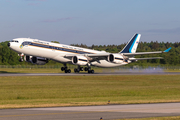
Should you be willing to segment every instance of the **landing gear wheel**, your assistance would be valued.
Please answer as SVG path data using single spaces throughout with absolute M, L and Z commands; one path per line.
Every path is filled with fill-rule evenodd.
M 61 67 L 61 71 L 63 71 L 67 70 L 67 67 Z
M 69 69 L 64 71 L 66 72 L 64 73 L 71 73 L 71 70 Z
M 88 67 L 85 67 L 84 70 L 87 71 L 88 71 Z
M 79 70 L 82 71 L 83 71 L 83 67 L 80 67 Z
M 66 73 L 71 73 L 71 70 L 67 68 L 66 64 L 64 64 L 64 67 L 61 67 L 61 71 L 64 71 Z
M 83 67 L 78 66 L 78 68 L 75 68 L 74 71 L 76 73 L 80 73 L 78 72 L 83 71 Z
M 74 70 L 75 73 L 79 73 L 79 71 L 76 67 Z
M 64 67 L 61 67 L 61 71 L 64 71 Z
M 94 70 L 88 70 L 88 73 L 90 73 L 94 74 Z

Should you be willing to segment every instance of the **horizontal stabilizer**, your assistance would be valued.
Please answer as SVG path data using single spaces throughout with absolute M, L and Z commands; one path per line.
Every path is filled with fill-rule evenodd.
M 148 52 L 144 52 L 130 53 L 120 53 L 126 56 L 130 56 L 139 55 L 152 54 L 156 54 L 160 53 L 169 52 L 169 51 L 171 48 L 172 47 L 168 48 L 168 49 L 164 51 L 160 51 Z
M 156 59 L 163 59 L 163 57 L 153 57 L 151 58 L 129 58 L 130 61 L 141 60 Z
M 131 56 L 138 55 L 151 54 L 155 54 L 159 53 L 170 52 L 168 51 L 172 48 L 171 47 L 169 48 L 164 51 L 160 51 L 148 52 L 144 52 L 130 53 L 120 53 L 126 56 Z

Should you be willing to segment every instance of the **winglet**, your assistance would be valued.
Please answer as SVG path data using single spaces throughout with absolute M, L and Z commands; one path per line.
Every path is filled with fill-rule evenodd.
M 163 52 L 170 52 L 168 51 L 172 48 L 171 47 L 167 49 Z

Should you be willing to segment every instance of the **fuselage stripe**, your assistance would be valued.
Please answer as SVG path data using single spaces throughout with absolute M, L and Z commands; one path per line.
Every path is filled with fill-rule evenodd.
M 82 61 L 87 62 L 87 60 L 81 59 L 78 60 Z
M 23 42 L 22 45 L 25 46 L 26 45 L 35 47 L 46 48 L 48 49 L 61 51 L 74 53 L 77 54 L 96 54 L 94 53 L 88 52 L 77 50 L 66 48 L 54 46 L 46 45 L 37 43 L 29 42 Z
M 122 60 L 124 59 L 115 57 L 115 59 Z

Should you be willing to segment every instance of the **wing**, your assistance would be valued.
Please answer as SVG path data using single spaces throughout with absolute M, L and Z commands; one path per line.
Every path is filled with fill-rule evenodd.
M 163 51 L 147 52 L 130 53 L 120 53 L 122 54 L 116 53 L 105 53 L 89 54 L 68 54 L 63 57 L 65 57 L 70 59 L 74 56 L 81 55 L 79 56 L 84 56 L 91 62 L 101 60 L 107 60 L 107 59 L 109 55 L 113 55 L 116 54 L 124 56 L 123 58 L 125 58 L 127 60 L 133 61 L 140 60 L 155 59 L 163 59 L 162 57 L 158 57 L 146 58 L 135 58 L 132 56 L 137 55 L 152 54 L 154 54 L 168 52 L 171 48 L 166 49 L 168 50 Z

